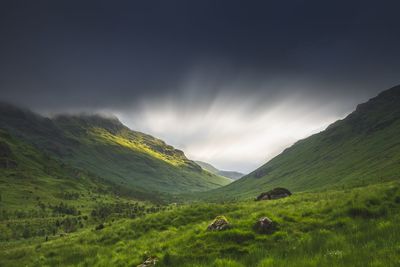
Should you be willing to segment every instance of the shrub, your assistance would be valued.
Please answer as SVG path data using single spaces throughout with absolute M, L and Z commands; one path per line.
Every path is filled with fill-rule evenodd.
M 75 232 L 77 229 L 78 222 L 76 218 L 73 218 L 69 217 L 65 219 L 61 222 L 61 223 L 65 232 L 68 233 Z
M 163 258 L 163 263 L 168 266 L 171 264 L 171 257 L 169 253 L 167 252 L 166 252 Z
M 373 218 L 373 212 L 369 209 L 365 207 L 350 207 L 347 212 L 349 216 L 355 218 L 355 217 L 368 218 Z
M 26 239 L 30 237 L 31 236 L 30 229 L 26 227 L 25 227 L 22 234 L 22 237 Z
M 369 219 L 382 217 L 387 215 L 388 212 L 386 207 L 382 207 L 379 209 L 375 209 L 364 207 L 352 207 L 347 210 L 348 215 L 353 218 L 360 218 Z
M 375 206 L 380 204 L 382 202 L 377 198 L 370 198 L 366 200 L 366 202 L 367 206 L 371 206 L 375 205 Z
M 96 229 L 97 231 L 103 229 L 104 228 L 104 224 L 102 223 L 98 225 L 95 227 L 95 231 Z
M 50 206 L 54 213 L 70 215 L 77 215 L 80 213 L 74 206 L 70 206 L 62 202 L 58 205 L 54 206 Z

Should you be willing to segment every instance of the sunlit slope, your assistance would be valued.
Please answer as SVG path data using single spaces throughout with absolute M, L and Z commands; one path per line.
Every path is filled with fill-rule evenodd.
M 107 177 L 119 182 L 120 184 L 138 186 L 144 189 L 166 192 L 199 191 L 218 187 L 227 184 L 229 180 L 204 171 L 192 161 L 187 159 L 182 151 L 176 149 L 149 135 L 133 131 L 122 125 L 118 120 L 96 116 L 62 117 L 55 118 L 56 125 L 64 131 L 68 137 L 79 142 L 79 147 L 75 149 L 73 154 L 64 158 L 73 165 L 87 169 L 103 177 Z
M 156 192 L 173 193 L 207 190 L 228 184 L 229 180 L 204 171 L 195 163 L 187 159 L 182 151 L 177 150 L 160 140 L 148 135 L 133 131 L 123 125 L 115 118 L 106 118 L 98 115 L 84 116 L 60 116 L 54 119 L 45 118 L 26 110 L 21 109 L 5 104 L 0 104 L 0 129 L 4 129 L 13 135 L 21 139 L 47 154 L 73 167 L 90 172 L 101 178 L 112 182 L 120 186 L 145 192 L 158 193 Z
M 95 202 L 94 197 L 105 200 L 115 198 L 117 193 L 116 187 L 113 184 L 105 182 L 88 173 L 80 171 L 55 160 L 40 151 L 31 145 L 18 139 L 13 137 L 3 130 L 0 130 L 0 209 L 4 218 L 5 214 L 15 215 L 21 217 L 22 211 L 25 217 L 27 213 L 32 217 L 43 217 L 45 212 L 41 209 L 50 205 L 54 205 L 64 201 L 69 200 L 69 204 L 73 204 L 83 210 L 90 208 Z
M 344 119 L 336 122 L 331 125 L 324 131 L 298 142 L 267 163 L 243 178 L 227 186 L 209 193 L 214 196 L 253 197 L 258 193 L 279 186 L 295 191 L 313 190 L 346 185 L 357 185 L 380 181 L 400 178 L 400 85 L 381 93 L 376 97 L 363 104 L 359 105 L 356 110 Z

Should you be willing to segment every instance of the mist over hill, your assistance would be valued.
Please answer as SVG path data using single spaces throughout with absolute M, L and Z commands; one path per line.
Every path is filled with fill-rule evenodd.
M 299 141 L 265 164 L 237 181 L 207 194 L 221 195 L 227 197 L 232 196 L 253 197 L 258 193 L 280 186 L 289 188 L 295 191 L 310 191 L 351 185 L 356 186 L 390 180 L 398 179 L 400 171 L 400 144 L 398 138 L 400 134 L 400 86 L 396 86 L 383 92 L 366 102 L 357 106 L 356 110 L 342 120 L 337 121 L 330 125 L 326 130 Z
M 181 192 L 206 190 L 227 184 L 230 180 L 205 171 L 194 162 L 186 158 L 183 152 L 174 148 L 161 140 L 140 132 L 133 131 L 123 125 L 116 117 L 106 117 L 99 115 L 59 115 L 50 119 L 20 108 L 7 104 L 0 104 L 0 128 L 11 136 L 29 144 L 49 156 L 75 168 L 89 172 L 97 176 L 121 186 L 143 192 L 177 193 Z

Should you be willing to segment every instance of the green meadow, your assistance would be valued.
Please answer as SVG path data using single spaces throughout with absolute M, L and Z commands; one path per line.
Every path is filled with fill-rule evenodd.
M 125 218 L 111 214 L 102 220 L 104 228 L 99 228 L 94 218 L 89 218 L 90 224 L 73 232 L 53 235 L 46 236 L 38 236 L 31 238 L 21 238 L 0 242 L 0 264 L 4 266 L 137 266 L 149 257 L 157 257 L 158 261 L 157 266 L 394 266 L 400 265 L 400 183 L 395 181 L 361 187 L 312 193 L 296 193 L 288 198 L 256 202 L 252 200 L 224 203 L 211 203 L 171 204 L 158 211 L 133 218 Z M 261 234 L 253 229 L 255 222 L 262 216 L 267 216 L 277 224 L 275 231 L 269 234 Z M 207 226 L 217 215 L 224 215 L 232 225 L 229 229 L 221 231 L 207 231 Z M 12 223 L 12 220 L 1 221 L 2 226 Z

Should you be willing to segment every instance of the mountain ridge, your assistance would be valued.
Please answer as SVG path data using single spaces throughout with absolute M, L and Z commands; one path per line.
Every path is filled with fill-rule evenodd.
M 221 188 L 205 193 L 206 197 L 213 197 L 220 195 L 233 198 L 240 197 L 253 197 L 260 192 L 269 190 L 275 187 L 286 187 L 294 191 L 306 191 L 321 190 L 328 188 L 355 185 L 362 185 L 375 182 L 398 179 L 400 172 L 400 143 L 397 138 L 400 134 L 400 86 L 396 86 L 380 93 L 366 102 L 358 105 L 355 110 L 343 119 L 335 122 L 328 126 L 325 130 L 298 141 L 274 158 L 239 180 Z
M 219 170 L 211 164 L 206 162 L 196 160 L 195 162 L 201 167 L 205 170 L 206 170 L 217 175 L 223 176 L 233 180 L 235 180 L 239 179 L 244 176 L 244 174 L 236 171 Z
M 105 117 L 97 114 L 65 115 L 58 115 L 51 118 L 44 117 L 29 110 L 19 108 L 13 105 L 2 103 L 0 107 L 0 128 L 12 135 L 34 146 L 49 156 L 76 168 L 88 171 L 104 179 L 130 189 L 139 189 L 144 192 L 176 194 L 182 192 L 202 191 L 228 184 L 229 180 L 204 171 L 194 162 L 186 158 L 183 152 L 150 135 L 131 130 L 120 122 L 117 118 Z

